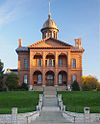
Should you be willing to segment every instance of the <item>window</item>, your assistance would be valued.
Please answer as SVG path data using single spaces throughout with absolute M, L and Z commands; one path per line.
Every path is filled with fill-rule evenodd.
M 60 57 L 58 63 L 59 61 L 58 65 L 59 63 L 59 66 L 63 66 L 63 61 Z
M 72 68 L 76 68 L 76 59 L 72 59 Z
M 27 84 L 28 82 L 28 76 L 26 75 L 24 75 L 24 83 Z
M 47 60 L 46 61 L 46 65 L 52 67 L 54 67 L 55 63 L 54 59 L 49 59 Z
M 38 76 L 38 84 L 41 84 L 42 82 L 42 75 L 40 73 Z
M 52 66 L 52 59 L 49 59 L 49 66 Z
M 75 73 L 73 76 L 72 74 L 72 81 L 73 83 L 76 79 L 77 80 Z
M 63 78 L 62 74 L 59 74 L 59 84 L 62 84 L 63 80 Z
M 28 59 L 24 59 L 24 68 L 27 69 L 28 69 Z
M 42 65 L 42 63 L 41 59 L 37 59 L 37 64 L 40 68 Z

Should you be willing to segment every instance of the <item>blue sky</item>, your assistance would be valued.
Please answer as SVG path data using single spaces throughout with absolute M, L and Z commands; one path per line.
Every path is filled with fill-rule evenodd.
M 100 0 L 51 0 L 51 9 L 52 17 L 55 21 L 60 30 L 59 35 L 59 39 L 73 45 L 74 43 L 74 39 L 80 37 L 78 38 L 82 38 L 82 43 L 85 50 L 84 54 L 83 55 L 83 73 L 84 75 L 88 75 L 90 74 L 96 76 L 100 81 L 100 8 Z M 15 51 L 18 45 L 18 39 L 21 38 L 23 39 L 23 46 L 26 46 L 31 44 L 41 39 L 41 35 L 40 28 L 41 30 L 43 24 L 46 20 L 48 16 L 48 0 L 0 0 L 0 59 L 4 62 L 5 68 L 17 68 L 17 55 Z

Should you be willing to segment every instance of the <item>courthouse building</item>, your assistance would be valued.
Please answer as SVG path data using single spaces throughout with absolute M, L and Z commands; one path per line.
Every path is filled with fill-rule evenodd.
M 28 84 L 31 88 L 34 86 L 54 86 L 61 85 L 59 86 L 65 85 L 69 85 L 75 80 L 76 80 L 80 83 L 81 83 L 82 69 L 82 55 L 84 51 L 83 47 L 82 49 L 81 39 L 79 38 L 75 39 L 75 46 L 71 45 L 65 41 L 64 42 L 58 39 L 58 36 L 59 30 L 55 22 L 52 18 L 50 14 L 49 13 L 48 18 L 43 25 L 43 26 L 41 30 L 42 35 L 42 39 L 26 47 L 22 46 L 22 41 L 23 40 L 19 39 L 19 45 L 16 51 L 18 55 L 18 71 L 20 78 L 20 86 L 23 82 Z

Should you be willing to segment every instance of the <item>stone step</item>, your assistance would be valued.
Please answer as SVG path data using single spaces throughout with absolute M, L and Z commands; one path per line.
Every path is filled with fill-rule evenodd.
M 44 112 L 49 111 L 47 112 L 52 111 L 50 112 L 60 111 L 60 108 L 55 106 L 53 107 L 49 107 L 51 106 L 47 107 L 46 106 L 42 108 L 42 111 L 46 111 Z
M 45 98 L 49 98 L 56 97 L 56 95 L 44 95 Z
M 64 118 L 61 113 L 62 112 L 56 111 L 51 112 L 53 111 L 42 111 L 39 118 L 37 118 L 35 122 L 47 122 L 47 124 L 51 122 L 52 123 L 63 123 L 70 122 Z

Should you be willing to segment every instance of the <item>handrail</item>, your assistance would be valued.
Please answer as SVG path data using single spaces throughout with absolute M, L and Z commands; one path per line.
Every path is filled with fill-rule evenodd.
M 67 114 L 69 116 L 74 118 L 74 124 L 75 122 L 76 116 L 74 115 L 72 115 L 64 111 L 63 113 Z
M 37 112 L 37 111 L 33 113 L 30 115 L 25 117 L 30 117 L 36 114 Z
M 34 115 L 38 113 L 38 111 L 35 111 L 37 112 L 30 114 L 32 115 L 26 116 L 27 122 L 27 124 L 28 124 L 28 118 L 33 116 Z

